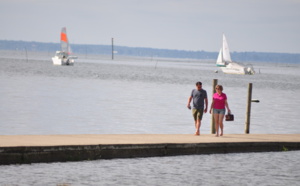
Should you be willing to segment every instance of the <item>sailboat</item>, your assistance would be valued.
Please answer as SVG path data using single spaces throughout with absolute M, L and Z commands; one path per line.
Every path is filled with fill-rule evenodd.
M 216 62 L 216 66 L 220 67 L 223 72 L 223 73 L 230 74 L 243 74 L 241 75 L 248 74 L 252 75 L 256 73 L 255 72 L 252 66 L 245 66 L 243 65 L 232 61 L 231 58 L 229 49 L 225 35 L 223 33 L 223 39 L 222 48 L 220 49 L 218 57 Z
M 63 27 L 61 31 L 60 41 L 61 43 L 61 51 L 56 51 L 56 53 L 54 57 L 52 57 L 53 64 L 56 65 L 74 65 L 74 59 L 77 59 L 77 56 L 71 56 L 70 54 L 72 53 L 67 36 L 66 29 L 66 27 Z

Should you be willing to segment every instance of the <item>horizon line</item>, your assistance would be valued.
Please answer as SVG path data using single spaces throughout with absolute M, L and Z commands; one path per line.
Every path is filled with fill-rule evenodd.
M 214 51 L 198 50 L 194 50 L 176 49 L 159 48 L 147 47 L 137 47 L 131 46 L 117 45 L 113 45 L 116 46 L 120 47 L 137 48 L 151 49 L 158 50 L 170 50 L 177 51 L 194 52 L 205 52 L 214 53 L 218 53 L 218 51 Z M 283 52 L 267 52 L 249 51 L 230 51 L 230 53 L 248 53 L 246 52 L 253 53 L 264 53 L 281 54 L 300 54 L 300 51 L 299 53 Z M 32 42 L 36 43 L 53 44 L 61 44 L 58 42 L 50 42 L 34 41 L 16 40 L 14 40 L 0 39 L 0 41 L 6 41 L 23 42 Z M 110 46 L 112 45 L 104 44 L 78 44 L 74 43 L 69 45 L 85 45 L 102 46 Z

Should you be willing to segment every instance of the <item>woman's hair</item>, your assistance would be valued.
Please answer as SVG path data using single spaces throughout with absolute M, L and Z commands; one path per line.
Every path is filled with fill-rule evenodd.
M 223 90 L 223 86 L 221 85 L 216 85 L 215 89 L 216 88 L 219 88 L 222 92 Z

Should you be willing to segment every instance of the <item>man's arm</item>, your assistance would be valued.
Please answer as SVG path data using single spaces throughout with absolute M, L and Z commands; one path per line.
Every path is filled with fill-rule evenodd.
M 207 98 L 203 99 L 205 100 L 205 107 L 204 112 L 206 113 L 207 112 L 208 104 L 208 99 Z
M 192 97 L 191 95 L 188 99 L 187 108 L 190 109 L 191 109 L 190 103 L 192 99 Z

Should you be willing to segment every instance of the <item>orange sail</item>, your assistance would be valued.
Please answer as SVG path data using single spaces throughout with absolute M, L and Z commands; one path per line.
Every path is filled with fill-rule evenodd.
M 67 36 L 66 29 L 66 27 L 63 27 L 61 31 L 61 51 L 66 52 L 68 54 L 72 53 L 71 52 L 70 46 L 69 43 Z
M 61 32 L 61 41 L 68 42 L 67 36 L 66 33 Z

